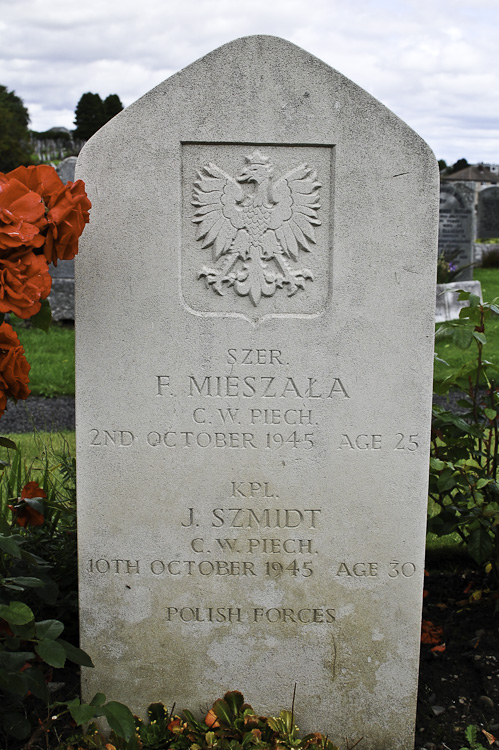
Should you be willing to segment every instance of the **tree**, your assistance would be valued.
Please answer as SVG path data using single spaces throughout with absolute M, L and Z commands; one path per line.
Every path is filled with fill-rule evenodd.
M 123 105 L 118 95 L 116 94 L 109 94 L 104 101 L 104 110 L 106 117 L 106 122 L 123 110 Z
M 87 140 L 104 125 L 106 121 L 103 102 L 99 94 L 88 92 L 82 95 L 76 107 L 74 124 L 76 125 L 75 136 L 83 140 Z
M 464 158 L 460 158 L 452 165 L 449 171 L 450 174 L 457 172 L 469 166 L 468 161 Z
M 22 101 L 13 91 L 9 91 L 5 86 L 0 85 L 0 171 L 7 172 L 12 170 L 19 166 L 25 166 L 32 163 L 31 155 L 30 134 L 28 129 L 29 119 L 29 114 Z
M 78 103 L 75 112 L 75 136 L 83 140 L 87 140 L 108 121 L 122 110 L 123 106 L 118 95 L 114 94 L 109 95 L 103 102 L 99 94 L 88 92 L 83 94 Z
M 445 160 L 441 159 L 439 159 L 438 162 L 439 170 L 441 171 L 447 168 L 447 164 Z

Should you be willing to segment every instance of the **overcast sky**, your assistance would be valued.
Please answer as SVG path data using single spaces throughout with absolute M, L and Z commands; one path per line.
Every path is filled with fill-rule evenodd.
M 0 83 L 15 91 L 29 108 L 32 129 L 42 131 L 54 126 L 73 127 L 74 109 L 83 92 L 92 91 L 104 96 L 116 92 L 126 106 L 170 75 L 224 43 L 249 34 L 270 34 L 283 37 L 311 52 L 370 92 L 410 125 L 429 143 L 437 156 L 451 163 L 464 156 L 472 163 L 481 161 L 499 163 L 499 0 L 0 0 Z

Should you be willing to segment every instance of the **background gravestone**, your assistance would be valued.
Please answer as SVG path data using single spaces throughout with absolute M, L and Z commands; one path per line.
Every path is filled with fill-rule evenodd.
M 499 238 L 499 186 L 493 186 L 481 190 L 478 197 L 478 225 L 477 238 L 482 239 Z
M 473 185 L 465 182 L 442 182 L 440 188 L 439 236 L 438 241 L 439 253 L 458 267 L 470 265 L 474 261 L 475 217 L 474 201 L 475 195 Z M 473 267 L 467 267 L 459 276 L 460 280 L 471 280 L 473 276 Z
M 77 156 L 70 156 L 60 161 L 56 169 L 57 173 L 64 184 L 65 184 L 69 181 L 73 182 L 75 178 L 74 176 L 77 160 Z
M 438 167 L 427 145 L 383 105 L 324 63 L 282 39 L 258 36 L 229 43 L 167 80 L 106 125 L 82 150 L 76 176 L 85 180 L 93 208 L 77 260 L 77 410 L 80 601 L 82 644 L 97 666 L 83 675 L 86 698 L 99 690 L 143 713 L 153 699 L 202 712 L 227 689 L 240 689 L 260 713 L 275 713 L 289 705 L 297 682 L 296 718 L 302 730 L 322 730 L 337 742 L 362 737 L 365 750 L 412 747 L 418 669 L 429 454 L 438 208 Z
M 52 284 L 50 298 L 49 296 L 52 313 L 53 320 L 64 321 L 62 320 L 74 321 L 74 290 L 75 286 L 74 275 L 74 259 L 69 260 L 59 260 L 57 266 L 51 265 L 50 270 L 52 278 Z
M 50 297 L 50 301 L 53 319 L 60 321 L 70 321 L 74 320 L 74 260 L 65 261 L 60 259 L 57 266 L 51 266 L 52 285 Z M 66 158 L 59 162 L 56 170 L 61 180 L 65 184 L 69 181 L 74 182 L 75 178 L 75 170 L 77 159 L 76 155 Z

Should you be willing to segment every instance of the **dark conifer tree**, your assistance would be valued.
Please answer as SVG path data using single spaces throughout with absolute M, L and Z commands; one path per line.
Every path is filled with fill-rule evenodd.
M 0 85 L 0 171 L 7 172 L 19 166 L 32 164 L 30 137 L 28 126 L 30 120 L 28 111 L 21 100 L 13 91 L 9 91 L 5 86 Z
M 118 95 L 116 94 L 111 94 L 103 101 L 105 115 L 106 117 L 106 122 L 123 110 L 123 105 Z
M 88 92 L 82 95 L 76 107 L 75 114 L 75 136 L 80 139 L 87 140 L 104 125 L 107 120 L 105 115 L 103 102 L 99 94 Z

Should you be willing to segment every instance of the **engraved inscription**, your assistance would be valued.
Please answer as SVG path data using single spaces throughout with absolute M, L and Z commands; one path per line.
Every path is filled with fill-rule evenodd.
M 315 226 L 322 224 L 318 217 L 320 184 L 316 172 L 305 163 L 299 164 L 274 182 L 274 167 L 268 156 L 257 150 L 245 157 L 245 165 L 235 179 L 211 161 L 198 171 L 191 201 L 196 210 L 192 221 L 198 226 L 196 239 L 200 242 L 203 249 L 212 247 L 213 265 L 203 265 L 198 274 L 198 279 L 204 279 L 206 287 L 222 297 L 229 288 L 239 296 L 247 297 L 256 308 L 263 297 L 272 297 L 278 289 L 285 289 L 289 298 L 305 288 L 305 282 L 313 281 L 313 273 L 308 267 L 296 268 L 301 251 L 310 252 L 316 243 Z

